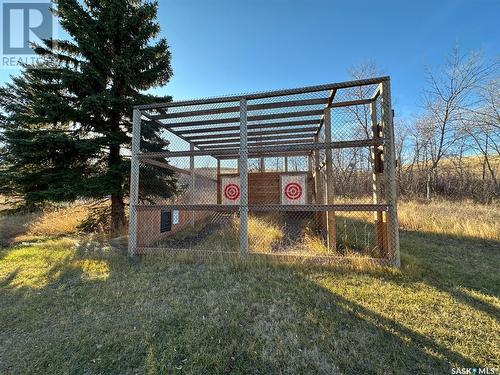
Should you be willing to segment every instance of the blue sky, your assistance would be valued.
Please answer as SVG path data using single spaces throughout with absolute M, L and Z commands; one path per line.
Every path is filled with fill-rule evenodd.
M 173 95 L 175 100 L 309 85 L 347 80 L 349 67 L 372 59 L 384 73 L 392 77 L 394 107 L 398 116 L 409 117 L 418 113 L 421 94 L 425 79 L 425 68 L 443 63 L 447 54 L 457 43 L 464 51 L 481 48 L 488 59 L 500 53 L 499 0 L 372 1 L 272 0 L 205 0 L 160 0 L 158 19 L 164 36 L 168 39 L 173 56 L 174 76 L 168 86 L 153 90 L 158 93 Z M 0 82 L 4 82 L 13 71 L 0 71 Z

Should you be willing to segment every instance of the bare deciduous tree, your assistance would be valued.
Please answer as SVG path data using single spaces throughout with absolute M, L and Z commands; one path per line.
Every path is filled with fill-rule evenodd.
M 474 108 L 479 102 L 478 91 L 483 83 L 491 74 L 495 64 L 485 63 L 480 53 L 474 52 L 462 55 L 458 47 L 455 47 L 442 68 L 436 71 L 429 70 L 427 74 L 427 87 L 424 92 L 425 120 L 421 122 L 422 129 L 426 137 L 425 146 L 428 159 L 427 168 L 426 196 L 429 200 L 438 176 L 438 167 L 442 159 L 447 156 L 451 156 L 453 148 L 464 133 L 460 129 L 461 119 L 464 108 Z
M 454 48 L 441 68 L 427 71 L 427 81 L 423 98 L 423 112 L 411 121 L 394 117 L 396 155 L 398 160 L 397 171 L 400 195 L 405 196 L 431 198 L 436 195 L 451 198 L 469 198 L 489 202 L 500 196 L 499 178 L 500 168 L 500 80 L 498 72 L 498 60 L 486 61 L 478 51 L 462 54 L 458 48 Z M 374 165 L 373 155 L 367 147 L 332 151 L 337 194 L 370 195 L 372 187 L 370 183 Z M 332 108 L 333 137 L 342 137 L 342 131 L 354 132 L 358 137 L 372 138 L 373 134 L 371 110 L 369 103 L 340 109 Z M 353 80 L 382 75 L 374 62 L 368 61 L 349 70 Z M 342 101 L 356 100 L 368 97 L 370 88 L 356 88 L 338 93 L 335 100 Z M 349 123 L 349 128 L 342 127 L 342 123 Z
M 496 168 L 494 167 L 492 159 L 500 157 L 500 113 L 499 109 L 500 99 L 500 78 L 494 78 L 480 89 L 480 104 L 478 108 L 463 108 L 461 119 L 463 130 L 476 154 L 481 156 L 482 160 L 482 180 L 486 180 L 486 173 L 490 176 L 495 194 L 498 195 L 500 188 L 498 181 Z

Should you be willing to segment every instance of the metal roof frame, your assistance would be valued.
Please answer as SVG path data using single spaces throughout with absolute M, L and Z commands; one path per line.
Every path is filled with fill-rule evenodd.
M 240 105 L 235 105 L 237 101 L 246 100 L 246 124 L 249 155 L 287 155 L 287 149 L 291 153 L 307 155 L 310 150 L 300 150 L 301 145 L 314 143 L 314 136 L 321 132 L 325 109 L 370 104 L 378 95 L 378 90 L 371 97 L 347 101 L 335 101 L 337 91 L 354 87 L 380 84 L 390 78 L 385 76 L 374 78 L 290 89 L 210 98 L 141 105 L 135 107 L 148 119 L 191 145 L 191 150 L 186 152 L 193 156 L 198 151 L 212 156 L 218 159 L 226 159 L 229 155 L 234 158 L 238 157 L 237 151 L 240 146 Z M 316 96 L 297 99 L 296 95 L 311 94 Z M 262 112 L 267 110 L 280 110 L 274 113 Z M 172 156 L 172 152 L 165 152 Z

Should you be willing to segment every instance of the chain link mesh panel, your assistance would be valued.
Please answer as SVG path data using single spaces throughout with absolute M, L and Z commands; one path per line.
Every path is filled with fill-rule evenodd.
M 250 254 L 289 259 L 299 258 L 339 260 L 356 259 L 398 265 L 399 258 L 394 176 L 394 160 L 392 114 L 388 81 L 384 78 L 363 82 L 318 87 L 313 90 L 293 90 L 180 103 L 143 109 L 140 139 L 138 198 L 132 208 L 137 215 L 136 245 L 136 253 L 151 251 L 187 251 L 202 253 L 218 252 L 245 255 L 247 247 Z M 245 119 L 247 137 L 241 137 L 240 118 Z M 241 113 L 240 99 L 247 111 Z M 244 154 L 248 156 L 246 164 L 242 162 Z M 243 205 L 247 197 L 249 206 Z M 246 168 L 249 174 L 241 174 Z

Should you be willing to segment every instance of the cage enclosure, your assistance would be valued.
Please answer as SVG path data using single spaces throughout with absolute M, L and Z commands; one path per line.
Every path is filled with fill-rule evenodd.
M 394 140 L 389 76 L 370 79 L 259 93 L 137 106 L 134 110 L 131 168 L 129 239 L 129 255 L 134 256 L 151 252 L 187 252 L 199 254 L 219 253 L 332 262 L 359 260 L 396 266 L 400 265 L 396 196 Z

